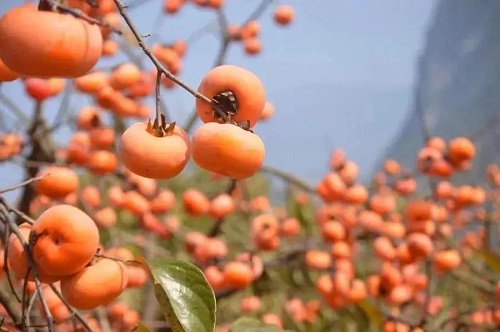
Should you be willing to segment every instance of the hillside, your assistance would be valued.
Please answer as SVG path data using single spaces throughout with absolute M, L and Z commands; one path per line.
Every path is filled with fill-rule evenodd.
M 426 129 L 430 135 L 437 135 L 448 139 L 460 135 L 472 136 L 478 147 L 478 157 L 475 161 L 475 171 L 460 176 L 459 182 L 480 181 L 486 165 L 494 161 L 500 162 L 500 7 L 500 1 L 490 0 L 473 1 L 465 0 L 441 0 L 436 9 L 426 37 L 426 42 L 417 67 L 417 77 L 411 113 L 396 138 L 379 163 L 388 156 L 402 161 L 407 167 L 413 167 L 416 155 L 423 142 L 423 135 L 420 125 L 419 112 L 422 112 Z

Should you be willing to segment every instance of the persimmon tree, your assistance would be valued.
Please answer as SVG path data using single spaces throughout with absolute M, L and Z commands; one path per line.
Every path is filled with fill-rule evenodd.
M 182 15 L 184 5 L 215 13 L 221 44 L 213 68 L 199 75 L 199 87 L 190 87 L 181 79 L 186 55 L 198 37 L 167 42 L 138 29 L 128 12 L 140 9 L 144 1 L 98 0 L 43 0 L 12 7 L 0 19 L 0 90 L 1 114 L 0 162 L 19 166 L 25 173 L 25 181 L 0 190 L 0 227 L 3 253 L 0 298 L 3 330 L 95 331 L 241 331 L 260 330 L 326 331 L 337 330 L 432 331 L 471 328 L 497 329 L 500 323 L 500 260 L 493 237 L 499 225 L 500 168 L 493 163 L 484 171 L 486 182 L 474 184 L 454 184 L 455 175 L 469 171 L 476 155 L 477 133 L 449 140 L 427 136 L 413 169 L 407 169 L 395 160 L 388 160 L 369 185 L 358 181 L 359 166 L 340 149 L 333 150 L 328 170 L 318 184 L 312 185 L 282 170 L 265 165 L 265 144 L 258 135 L 259 123 L 271 119 L 274 109 L 257 74 L 224 60 L 231 44 L 239 44 L 249 57 L 261 53 L 259 18 L 271 14 L 277 26 L 286 26 L 295 20 L 294 8 L 268 0 L 262 0 L 240 25 L 230 24 L 223 0 L 167 0 L 157 4 L 160 22 L 165 15 Z M 194 108 L 184 124 L 169 116 L 165 93 L 178 88 L 193 96 Z M 34 105 L 31 115 L 2 90 L 6 84 L 19 84 Z M 286 195 L 280 204 L 271 196 L 270 185 L 275 178 L 287 183 Z M 50 100 L 60 104 L 56 116 L 50 118 L 46 106 Z M 84 96 L 75 113 L 69 108 L 73 96 Z M 70 138 L 60 141 L 58 132 L 61 128 L 70 129 Z M 431 192 L 420 189 L 418 179 L 428 181 Z M 6 192 L 18 192 L 18 200 L 7 199 Z M 203 27 L 194 35 L 200 35 L 209 28 Z

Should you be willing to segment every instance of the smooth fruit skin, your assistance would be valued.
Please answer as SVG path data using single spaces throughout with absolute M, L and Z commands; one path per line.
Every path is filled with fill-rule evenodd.
M 21 76 L 17 73 L 13 71 L 5 65 L 1 59 L 0 60 L 0 82 L 8 82 L 13 81 L 20 77 Z
M 125 266 L 120 262 L 109 259 L 100 259 L 97 263 L 81 270 L 75 274 L 61 280 L 61 291 L 63 296 L 69 304 L 78 309 L 85 310 L 90 310 L 102 305 L 108 304 L 116 298 L 126 288 L 128 281 Z
M 249 71 L 240 67 L 232 65 L 222 65 L 210 70 L 203 79 L 198 88 L 198 92 L 210 98 L 220 93 L 228 91 L 232 91 L 237 99 L 238 107 L 238 112 L 233 116 L 233 120 L 237 122 L 249 121 L 252 128 L 260 117 L 266 101 L 265 90 L 263 85 L 259 78 Z M 202 100 L 196 99 L 196 110 L 200 119 L 204 122 L 214 122 L 219 121 L 214 117 L 211 105 Z
M 45 195 L 52 198 L 62 198 L 76 191 L 79 184 L 79 180 L 77 174 L 71 169 L 64 167 L 51 166 L 46 168 L 39 172 L 38 176 L 44 175 L 39 181 L 35 182 L 35 190 L 37 193 Z
M 101 56 L 103 39 L 99 27 L 88 23 L 71 15 L 67 15 L 44 11 L 38 11 L 36 6 L 30 4 L 16 7 L 8 11 L 0 20 L 0 57 L 8 68 L 20 74 L 28 76 L 45 77 L 76 77 L 84 75 L 94 66 Z
M 24 248 L 21 242 L 17 236 L 13 233 L 9 236 L 8 249 L 8 253 L 7 262 L 10 270 L 14 272 L 15 276 L 19 279 L 24 279 L 29 267 L 29 263 L 25 253 Z M 41 282 L 48 283 L 56 282 L 61 278 L 52 276 L 37 268 L 37 274 Z M 27 223 L 24 223 L 19 226 L 19 230 L 24 240 L 28 243 L 32 226 Z M 28 275 L 28 280 L 34 280 L 34 273 L 32 272 Z
M 38 266 L 49 274 L 57 276 L 67 276 L 76 273 L 87 265 L 93 258 L 97 250 L 99 242 L 99 234 L 98 229 L 94 222 L 87 214 L 75 207 L 68 205 L 58 205 L 48 209 L 40 215 L 33 226 L 33 232 L 35 233 L 36 241 L 33 246 L 33 257 Z
M 231 124 L 205 123 L 199 128 L 195 132 L 192 139 L 192 147 L 193 159 L 197 165 L 206 170 L 235 179 L 244 179 L 250 177 L 258 171 L 264 162 L 265 156 L 265 147 L 263 141 L 255 134 L 251 133 Z
M 172 135 L 161 137 L 157 137 L 151 134 L 147 130 L 147 123 L 142 122 L 131 125 L 122 135 L 119 145 L 119 156 L 127 169 L 136 174 L 145 177 L 155 179 L 168 179 L 177 176 L 185 167 L 191 156 L 191 143 L 187 134 L 184 130 L 176 125 Z

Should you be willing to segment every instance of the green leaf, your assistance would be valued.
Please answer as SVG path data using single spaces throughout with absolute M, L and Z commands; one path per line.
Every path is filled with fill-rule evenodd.
M 255 318 L 249 317 L 241 317 L 231 324 L 230 329 L 229 327 L 229 332 L 282 332 L 282 330 L 276 326 L 272 325 L 266 325 L 261 321 Z
M 133 331 L 136 332 L 150 332 L 150 329 L 141 322 L 139 322 L 139 323 L 135 328 Z
M 214 293 L 212 289 L 201 270 L 189 263 L 183 261 L 162 259 L 155 259 L 147 262 L 153 279 L 155 294 L 168 323 L 174 332 L 211 332 L 215 330 L 216 308 L 216 302 Z
M 489 267 L 489 268 L 495 272 L 500 273 L 500 255 L 492 252 L 486 251 L 477 251 L 477 253 L 485 262 Z
M 363 311 L 369 320 L 371 324 L 372 324 L 378 327 L 381 327 L 384 322 L 384 318 L 379 310 L 370 302 L 366 300 L 362 301 L 363 302 L 358 303 L 358 307 Z

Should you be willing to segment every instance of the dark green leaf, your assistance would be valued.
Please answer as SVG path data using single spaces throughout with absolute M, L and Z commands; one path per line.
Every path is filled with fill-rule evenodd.
M 153 278 L 155 294 L 168 323 L 174 332 L 210 332 L 215 330 L 215 317 L 216 307 L 215 296 L 213 291 L 201 270 L 189 263 L 183 261 L 160 259 L 156 259 L 147 262 Z

